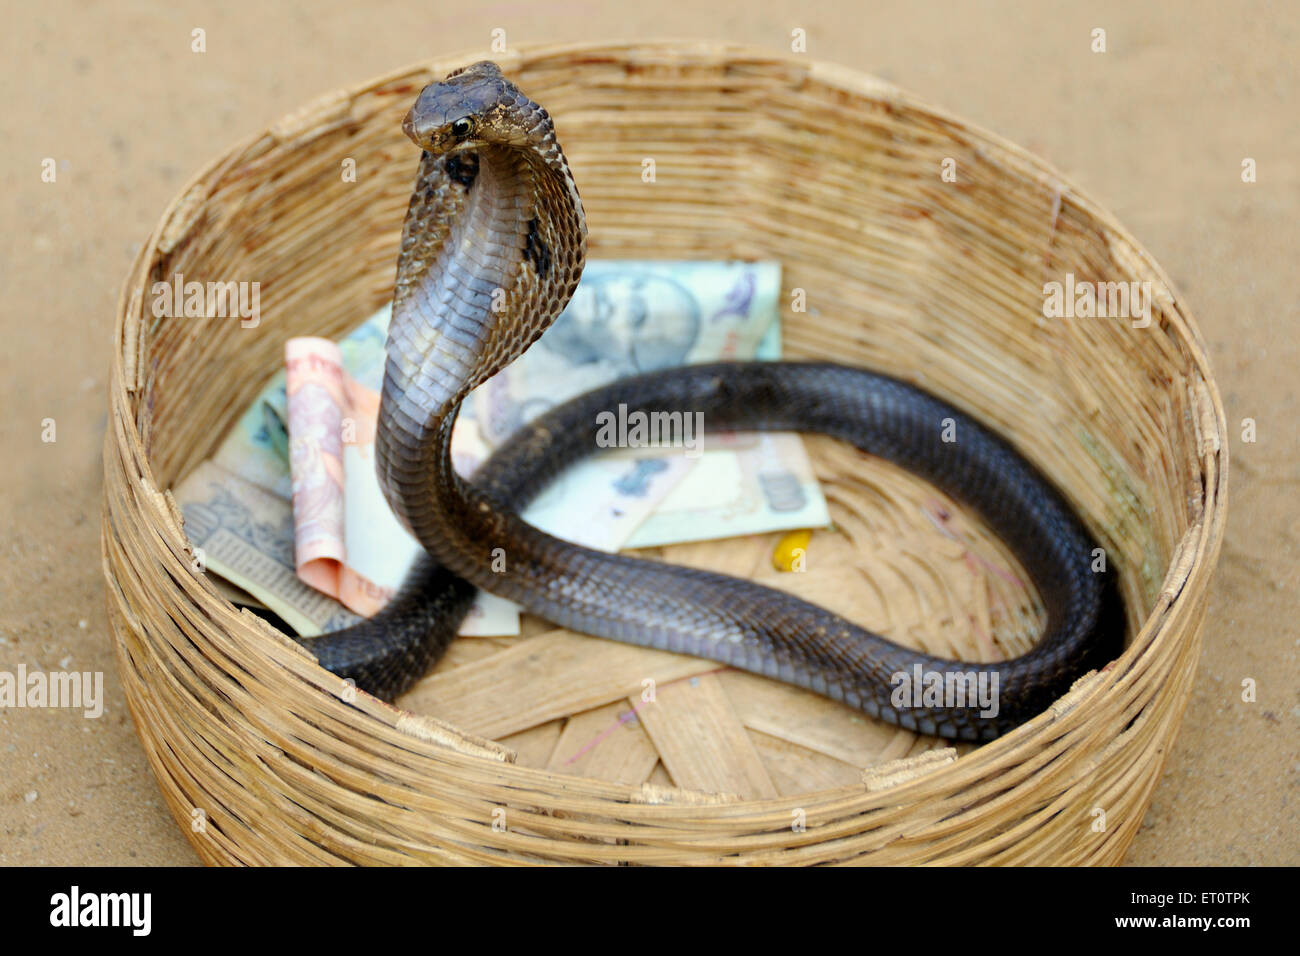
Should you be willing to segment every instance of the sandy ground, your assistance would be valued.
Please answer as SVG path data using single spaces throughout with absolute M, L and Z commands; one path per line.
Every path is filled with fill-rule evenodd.
M 1 114 L 3 346 L 0 355 L 0 667 L 104 671 L 107 708 L 97 721 L 61 710 L 0 710 L 0 864 L 187 864 L 197 859 L 163 806 L 123 704 L 106 622 L 98 543 L 104 398 L 114 300 L 132 256 L 185 178 L 218 151 L 321 93 L 439 53 L 487 47 L 492 28 L 505 28 L 508 43 L 672 36 L 716 39 L 787 48 L 794 27 L 807 30 L 808 54 L 878 74 L 1042 154 L 1114 211 L 1164 264 L 1201 320 L 1232 427 L 1231 520 L 1211 604 L 1203 658 L 1183 729 L 1128 862 L 1140 864 L 1283 864 L 1300 862 L 1297 625 L 1300 464 L 1295 252 L 1300 242 L 1300 124 L 1296 124 L 1300 10 L 1286 4 L 1200 3 L 1061 5 L 1032 2 L 940 3 L 752 0 L 724 14 L 704 12 L 713 5 L 667 0 L 652 4 L 388 2 L 22 4 L 6 0 L 0 13 L 5 110 Z M 1089 52 L 1090 31 L 1107 30 L 1108 53 Z M 207 53 L 189 52 L 194 27 L 207 30 Z M 1257 160 L 1258 183 L 1241 182 L 1242 158 Z M 44 157 L 57 159 L 57 183 L 40 180 Z M 1241 701 L 1242 679 L 1258 681 L 1258 702 Z M 1256 420 L 1259 440 L 1244 444 L 1239 422 Z M 57 442 L 40 440 L 46 418 L 55 419 Z

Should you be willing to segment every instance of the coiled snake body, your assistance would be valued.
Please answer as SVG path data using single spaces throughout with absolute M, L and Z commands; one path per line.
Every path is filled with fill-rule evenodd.
M 376 444 L 380 483 L 395 514 L 427 550 L 393 601 L 376 618 L 308 642 L 323 666 L 388 699 L 422 676 L 454 637 L 478 585 L 558 624 L 591 634 L 702 657 L 802 686 L 909 729 L 958 739 L 989 740 L 1042 711 L 1075 677 L 1113 655 L 1123 629 L 1110 577 L 1092 572 L 1092 541 L 1058 494 L 1007 444 L 960 412 L 912 386 L 867 371 L 823 363 L 729 363 L 682 367 L 620 381 L 559 406 L 526 426 L 466 482 L 451 467 L 450 438 L 458 407 L 473 389 L 523 353 L 562 311 L 576 287 L 585 260 L 586 228 L 582 204 L 547 112 L 522 94 L 492 63 L 482 61 L 423 89 L 402 128 L 424 151 L 403 231 Z M 597 414 L 621 403 L 631 411 L 703 411 L 706 429 L 773 429 L 823 432 L 905 466 L 980 511 L 1031 572 L 1047 610 L 1046 635 L 1032 651 L 1015 660 L 980 664 L 947 661 L 906 649 L 807 602 L 746 580 L 578 547 L 537 531 L 517 514 L 564 467 L 593 450 Z M 996 716 L 972 700 L 923 706 L 893 704 L 894 675 L 917 672 L 996 679 Z M 954 422 L 959 441 L 941 442 L 944 419 Z M 493 570 L 493 555 L 505 556 L 505 571 Z

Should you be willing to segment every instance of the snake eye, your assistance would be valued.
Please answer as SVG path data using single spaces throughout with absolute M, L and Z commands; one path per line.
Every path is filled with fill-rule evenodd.
M 459 138 L 463 138 L 467 136 L 473 131 L 474 125 L 472 120 L 468 117 L 461 117 L 452 122 L 451 127 L 452 134 Z

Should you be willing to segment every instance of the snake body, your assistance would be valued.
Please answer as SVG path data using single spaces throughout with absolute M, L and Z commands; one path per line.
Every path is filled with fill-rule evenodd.
M 592 635 L 706 658 L 806 688 L 908 729 L 964 740 L 990 740 L 1044 710 L 1077 676 L 1113 657 L 1123 632 L 1122 611 L 1110 573 L 1094 573 L 1094 543 L 1058 492 L 1004 441 L 972 419 L 917 387 L 860 369 L 814 362 L 724 363 L 668 369 L 602 387 L 554 408 L 521 429 L 467 481 L 453 470 L 449 440 L 458 408 L 472 390 L 523 353 L 560 313 L 574 292 L 585 261 L 586 225 L 580 197 L 547 112 L 520 92 L 492 63 L 482 61 L 423 89 L 402 128 L 424 152 L 403 230 L 376 443 L 380 484 L 393 511 L 426 550 L 389 606 L 373 618 L 308 643 L 323 666 L 388 699 L 423 675 L 452 639 L 471 604 L 477 585 L 553 622 Z M 901 647 L 813 604 L 746 580 L 575 546 L 528 526 L 518 514 L 561 470 L 594 450 L 597 415 L 621 404 L 640 412 L 703 412 L 706 430 L 793 430 L 825 433 L 910 469 L 980 512 L 1031 573 L 1047 611 L 1046 635 L 1029 653 L 1013 660 L 977 664 L 940 659 Z M 899 674 L 995 680 L 996 712 L 972 700 L 898 701 Z

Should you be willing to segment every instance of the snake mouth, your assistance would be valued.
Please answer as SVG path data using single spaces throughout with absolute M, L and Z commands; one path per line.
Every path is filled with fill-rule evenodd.
M 435 127 L 431 129 L 427 123 L 420 123 L 415 114 L 416 110 L 412 109 L 403 120 L 401 128 L 404 134 L 416 145 L 425 151 L 437 154 L 446 151 L 446 143 L 440 143 L 439 129 Z
M 480 147 L 486 144 L 483 139 L 474 137 L 468 138 L 458 137 L 451 133 L 447 126 L 442 126 L 431 128 L 417 120 L 414 108 L 404 119 L 401 126 L 403 133 L 417 146 L 426 152 L 438 156 Z

